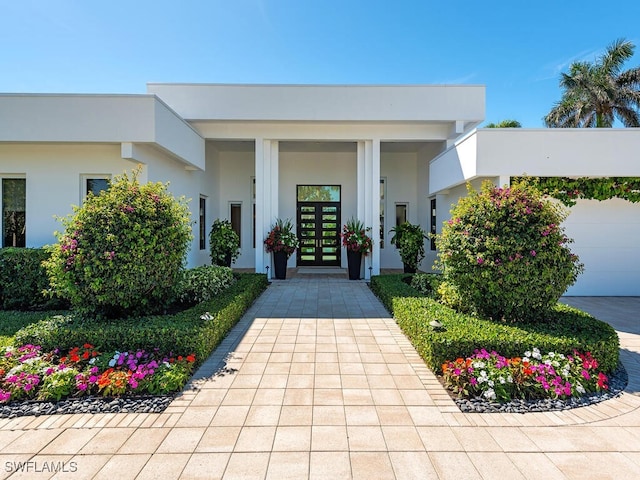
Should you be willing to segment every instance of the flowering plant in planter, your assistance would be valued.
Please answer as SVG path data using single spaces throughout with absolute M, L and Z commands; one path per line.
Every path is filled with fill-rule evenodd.
M 529 400 L 544 398 L 563 399 L 582 396 L 584 394 L 608 389 L 608 377 L 598 369 L 598 363 L 589 352 L 585 353 L 574 351 L 573 356 L 552 352 L 542 355 L 539 349 L 535 348 L 520 357 L 507 358 L 494 351 L 488 352 L 484 349 L 475 351 L 474 355 L 465 359 L 461 358 L 445 362 L 442 366 L 445 387 L 461 397 L 473 397 L 480 396 L 489 400 L 508 401 L 517 398 Z
M 293 222 L 289 219 L 283 220 L 278 218 L 264 241 L 265 248 L 268 253 L 285 252 L 288 258 L 292 255 L 295 250 L 300 245 L 297 237 L 293 231 Z
M 358 252 L 365 255 L 372 251 L 372 238 L 367 233 L 372 229 L 369 227 L 365 228 L 363 222 L 352 217 L 343 227 L 342 234 L 342 243 L 345 248 L 346 246 L 347 251 Z

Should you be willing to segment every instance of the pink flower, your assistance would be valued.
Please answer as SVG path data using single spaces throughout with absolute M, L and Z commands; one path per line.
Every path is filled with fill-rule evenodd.
M 484 263 L 484 259 L 483 259 L 480 257 L 477 258 L 477 263 L 480 265 Z
M 536 252 L 535 250 L 531 250 L 530 254 L 535 257 L 536 256 Z

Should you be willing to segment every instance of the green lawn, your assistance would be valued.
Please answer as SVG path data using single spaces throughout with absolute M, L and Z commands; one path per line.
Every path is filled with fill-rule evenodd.
M 5 346 L 11 344 L 14 336 L 16 332 L 25 326 L 39 321 L 54 314 L 64 313 L 66 312 L 57 312 L 45 311 L 35 312 L 13 311 L 4 311 L 0 310 L 0 346 Z

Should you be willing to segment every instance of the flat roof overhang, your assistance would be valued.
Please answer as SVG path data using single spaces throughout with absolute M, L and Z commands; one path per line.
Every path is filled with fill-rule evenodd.
M 575 177 L 640 176 L 640 128 L 588 129 L 559 129 L 478 129 L 465 136 L 430 162 L 429 191 L 434 194 L 478 178 L 524 176 Z
M 189 168 L 204 169 L 204 140 L 193 127 L 186 122 L 161 100 L 154 95 L 20 94 L 0 94 L 0 142 L 23 143 L 120 143 L 124 150 L 135 144 L 148 144 L 160 149 L 184 164 Z
M 186 120 L 194 121 L 343 122 L 458 122 L 458 133 L 469 131 L 483 121 L 485 113 L 485 87 L 477 85 L 249 85 L 148 83 L 147 91 L 157 95 Z

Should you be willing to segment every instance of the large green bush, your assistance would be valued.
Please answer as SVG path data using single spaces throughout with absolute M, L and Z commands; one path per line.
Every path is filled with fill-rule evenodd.
M 557 304 L 549 310 L 550 322 L 538 322 L 502 323 L 461 313 L 425 296 L 402 281 L 402 276 L 386 275 L 371 277 L 371 288 L 383 301 L 400 327 L 429 367 L 440 374 L 442 364 L 447 361 L 471 356 L 476 349 L 494 350 L 507 357 L 523 356 L 524 352 L 536 348 L 545 353 L 552 351 L 568 355 L 576 349 L 583 352 L 590 352 L 598 361 L 602 370 L 608 373 L 617 368 L 619 353 L 619 340 L 614 328 L 586 313 L 565 305 Z M 435 327 L 431 324 L 435 320 L 443 327 Z
M 99 351 L 131 351 L 144 350 L 149 351 L 194 353 L 198 364 L 205 360 L 238 321 L 249 307 L 267 286 L 266 274 L 240 274 L 237 282 L 216 296 L 174 315 L 151 316 L 113 320 L 101 320 L 84 317 L 78 314 L 52 316 L 22 328 L 15 335 L 13 345 L 33 344 L 41 346 L 44 351 L 57 349 L 67 351 L 74 347 L 88 343 L 94 345 Z
M 42 262 L 49 258 L 49 254 L 43 249 L 7 247 L 0 249 L 0 310 L 41 310 L 66 308 L 66 304 L 61 299 L 42 293 L 49 289 L 49 281 L 44 268 Z
M 115 177 L 108 190 L 102 191 L 99 196 L 90 195 L 81 207 L 74 207 L 74 213 L 61 220 L 66 230 L 58 235 L 58 244 L 53 246 L 51 258 L 46 264 L 52 287 L 58 295 L 69 300 L 74 308 L 83 314 L 109 318 L 141 315 L 160 311 L 173 300 L 183 267 L 191 236 L 191 231 L 188 208 L 184 199 L 176 200 L 167 190 L 167 185 L 160 183 L 139 184 L 135 170 L 130 179 L 126 174 Z
M 575 282 L 584 267 L 567 246 L 573 241 L 566 237 L 560 224 L 567 215 L 562 206 L 543 199 L 538 192 L 520 183 L 508 188 L 499 188 L 486 181 L 478 192 L 469 187 L 469 193 L 451 210 L 451 217 L 436 240 L 439 250 L 439 266 L 443 269 L 444 283 L 441 290 L 453 306 L 468 306 L 471 311 L 496 320 L 519 321 L 545 319 L 565 290 Z

